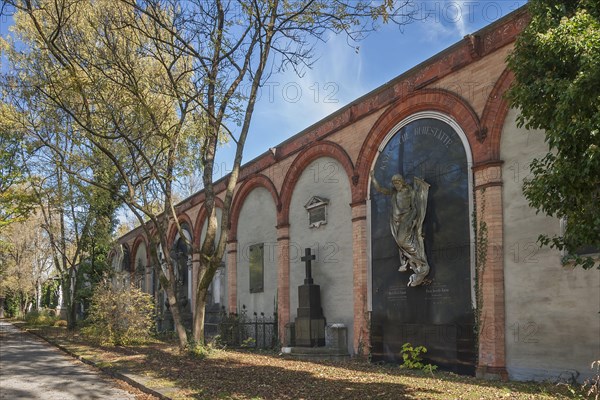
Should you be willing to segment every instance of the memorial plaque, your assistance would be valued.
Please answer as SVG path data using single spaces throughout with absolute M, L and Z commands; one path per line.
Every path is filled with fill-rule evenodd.
M 384 147 L 374 167 L 374 177 L 381 187 L 394 189 L 391 182 L 394 175 L 400 174 L 409 186 L 416 187 L 415 180 L 426 182 L 429 186 L 426 202 L 426 212 L 422 227 L 423 240 L 429 271 L 422 283 L 416 286 L 407 286 L 412 273 L 411 269 L 402 272 L 399 246 L 391 232 L 390 214 L 394 197 L 378 191 L 373 184 L 371 188 L 372 312 L 372 342 L 374 359 L 401 363 L 401 347 L 405 342 L 428 348 L 427 359 L 443 368 L 464 373 L 474 372 L 476 350 L 475 345 L 471 266 L 471 250 L 468 175 L 470 171 L 465 150 L 460 138 L 451 126 L 440 120 L 428 118 L 414 121 L 401 128 Z

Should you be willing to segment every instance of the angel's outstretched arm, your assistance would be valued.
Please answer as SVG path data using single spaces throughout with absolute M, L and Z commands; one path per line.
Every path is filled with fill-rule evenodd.
M 373 169 L 370 173 L 371 178 L 374 188 L 379 192 L 385 195 L 393 195 L 394 191 L 391 189 L 386 188 L 382 187 L 376 179 L 375 176 Z

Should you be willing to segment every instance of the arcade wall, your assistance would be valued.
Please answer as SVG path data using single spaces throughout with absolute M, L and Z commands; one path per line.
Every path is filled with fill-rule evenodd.
M 351 201 L 350 184 L 342 166 L 337 160 L 327 157 L 321 157 L 310 163 L 303 171 L 294 188 L 290 208 L 290 281 L 290 288 L 296 288 L 303 283 L 305 276 L 305 265 L 300 259 L 305 248 L 311 248 L 316 257 L 312 270 L 312 278 L 321 288 L 321 303 L 327 323 L 344 323 L 348 329 L 348 351 L 353 355 L 353 307 L 354 299 L 353 286 L 352 229 L 350 205 Z M 308 214 L 304 206 L 314 195 L 330 200 L 327 209 L 327 223 L 318 227 L 309 227 Z M 298 295 L 296 290 L 290 290 L 290 320 L 294 321 L 297 314 Z
M 245 200 L 241 210 L 238 226 L 237 277 L 237 309 L 241 310 L 244 305 L 250 314 L 263 312 L 267 316 L 272 316 L 275 309 L 275 304 L 277 297 L 277 247 L 276 222 L 277 213 L 276 208 L 270 193 L 264 188 L 259 187 L 252 190 Z M 250 293 L 250 245 L 264 243 L 263 290 L 256 293 Z
M 370 252 L 367 201 L 370 169 L 384 138 L 396 124 L 416 113 L 434 111 L 453 119 L 467 137 L 472 155 L 473 194 L 478 221 L 487 222 L 489 239 L 488 262 L 480 282 L 482 290 L 482 311 L 485 321 L 478 351 L 478 375 L 519 379 L 555 378 L 566 370 L 588 371 L 592 356 L 598 356 L 600 324 L 598 316 L 599 271 L 570 270 L 560 265 L 560 253 L 538 248 L 535 243 L 539 232 L 556 232 L 560 227 L 558 221 L 537 215 L 527 205 L 521 191 L 529 160 L 544 151 L 543 136 L 537 132 L 526 132 L 516 128 L 514 110 L 508 111 L 503 95 L 513 79 L 504 62 L 516 36 L 526 24 L 527 18 L 523 10 L 497 22 L 437 55 L 284 142 L 244 166 L 234 196 L 234 205 L 219 302 L 235 313 L 244 304 L 250 313 L 271 313 L 277 300 L 280 336 L 284 333 L 284 325 L 295 320 L 297 305 L 297 288 L 304 280 L 304 267 L 300 260 L 302 248 L 311 247 L 318 257 L 313 269 L 314 282 L 321 285 L 323 311 L 328 322 L 341 322 L 348 326 L 349 353 L 355 354 L 369 345 L 369 275 Z M 248 246 L 258 243 L 269 244 L 264 260 L 264 291 L 250 294 Z M 178 211 L 187 215 L 199 244 L 204 234 L 203 195 L 202 191 L 178 205 Z M 313 195 L 330 199 L 327 225 L 309 229 L 307 212 L 303 206 Z M 119 240 L 131 246 L 141 234 L 140 230 L 134 230 Z M 222 180 L 215 187 L 222 197 L 225 184 Z M 481 207 L 484 192 L 487 204 L 485 211 Z

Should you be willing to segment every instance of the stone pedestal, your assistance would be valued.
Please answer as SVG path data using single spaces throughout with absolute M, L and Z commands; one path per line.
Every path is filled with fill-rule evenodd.
M 290 322 L 285 325 L 285 335 L 284 342 L 283 342 L 285 347 L 290 347 L 295 346 L 295 324 L 294 322 Z
M 313 283 L 311 271 L 311 261 L 315 259 L 315 256 L 311 254 L 311 248 L 305 248 L 305 255 L 300 259 L 306 263 L 306 277 L 304 280 L 304 284 L 298 287 L 298 304 L 297 317 L 295 320 L 295 338 L 296 346 L 305 347 L 320 347 L 325 346 L 325 326 L 326 322 L 322 311 L 320 295 L 320 286 Z
M 322 310 L 320 298 L 320 286 L 310 283 L 302 285 L 298 288 L 299 305 L 295 322 L 295 340 L 296 346 L 314 347 L 325 346 L 325 326 L 326 322 Z
M 344 324 L 338 323 L 325 326 L 325 347 L 318 347 L 296 346 L 292 343 L 286 343 L 281 351 L 284 356 L 298 359 L 313 360 L 336 360 L 338 361 L 350 359 L 350 355 L 348 352 L 347 329 Z M 295 324 L 291 323 L 286 326 L 291 329 Z
M 347 328 L 344 324 L 338 323 L 327 325 L 326 330 L 326 347 L 339 350 L 345 352 L 347 351 L 348 344 L 347 341 Z

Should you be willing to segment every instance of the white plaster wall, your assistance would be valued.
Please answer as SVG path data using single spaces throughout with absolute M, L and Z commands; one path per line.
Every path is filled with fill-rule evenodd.
M 351 193 L 350 184 L 344 169 L 335 159 L 324 157 L 312 162 L 303 172 L 293 192 L 290 207 L 290 309 L 291 320 L 294 321 L 297 315 L 298 299 L 298 286 L 304 283 L 305 273 L 304 263 L 300 260 L 305 248 L 310 247 L 317 257 L 313 264 L 312 275 L 316 284 L 320 285 L 323 310 L 327 323 L 344 323 L 348 329 L 348 350 L 352 355 L 353 331 L 353 261 L 351 209 Z M 327 224 L 316 228 L 309 228 L 307 211 L 304 207 L 312 196 L 327 198 L 330 202 L 327 209 Z
M 237 300 L 238 312 L 242 311 L 242 306 L 245 305 L 249 316 L 263 312 L 265 316 L 272 317 L 277 294 L 277 233 L 276 229 L 277 219 L 276 206 L 269 191 L 260 187 L 251 191 L 245 200 L 240 213 L 237 234 L 238 243 L 237 260 Z M 250 293 L 249 278 L 249 245 L 264 243 L 264 279 L 263 292 L 257 293 Z
M 142 242 L 137 248 L 136 252 L 135 261 L 135 265 L 136 271 L 139 264 L 143 267 L 144 274 L 141 278 L 142 280 L 141 287 L 145 293 L 151 293 L 150 288 L 149 280 L 150 278 L 149 274 L 150 272 L 148 267 L 147 256 L 147 251 L 146 244 Z
M 539 247 L 536 242 L 538 235 L 542 233 L 551 234 L 558 233 L 560 228 L 559 220 L 536 214 L 522 194 L 522 180 L 529 175 L 529 165 L 532 159 L 544 155 L 547 149 L 542 131 L 529 131 L 515 127 L 517 111 L 511 110 L 506 119 L 501 140 L 501 156 L 504 161 L 503 170 L 504 240 L 507 369 L 511 380 L 539 380 L 568 378 L 573 370 L 580 373 L 579 381 L 592 374 L 590 367 L 593 360 L 600 360 L 600 270 L 572 269 L 561 265 L 561 256 L 558 251 Z
M 226 306 L 227 302 L 227 286 L 225 277 L 227 276 L 226 262 L 227 256 L 226 250 L 223 256 L 224 267 L 222 268 L 223 273 L 221 278 L 217 277 L 216 273 L 212 283 L 213 287 L 218 279 L 221 288 L 217 291 L 219 295 L 218 303 L 222 306 Z M 220 208 L 216 208 L 217 226 L 217 230 L 215 240 L 215 244 L 218 240 L 220 235 L 221 229 L 220 230 L 221 223 L 222 211 Z M 206 219 L 203 224 L 201 231 L 200 240 L 200 246 L 201 246 L 206 236 L 207 227 L 208 219 Z M 194 287 L 193 294 L 194 298 L 196 292 Z M 194 280 L 197 280 L 196 275 L 194 275 Z M 217 302 L 217 299 L 214 300 Z M 214 294 L 214 287 L 213 292 Z

